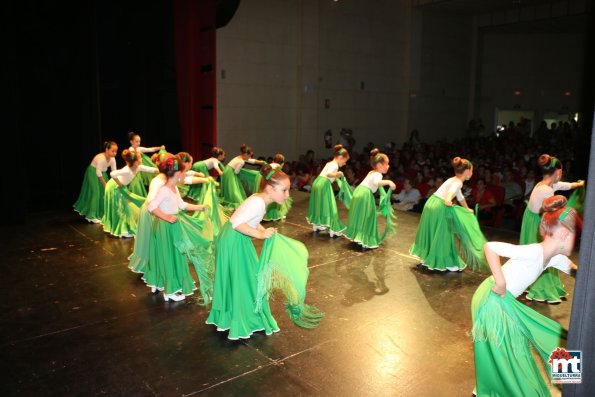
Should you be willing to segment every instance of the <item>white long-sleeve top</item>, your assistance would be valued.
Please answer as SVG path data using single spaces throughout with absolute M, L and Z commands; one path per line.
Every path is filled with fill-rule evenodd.
M 164 174 L 159 174 L 158 176 L 152 179 L 149 186 L 149 190 L 147 195 L 146 202 L 149 203 L 155 197 L 162 186 L 164 186 L 166 182 L 166 178 Z M 187 175 L 184 179 L 183 184 L 188 185 L 192 184 L 192 177 Z
M 140 146 L 136 148 L 135 148 L 131 146 L 129 148 L 130 151 L 134 151 L 140 153 L 152 153 L 157 151 L 161 148 L 159 147 L 148 147 L 150 148 Z
M 245 200 L 235 211 L 229 220 L 235 230 L 240 224 L 246 223 L 255 229 L 259 225 L 266 212 L 266 206 L 264 200 L 260 197 L 256 195 L 252 195 Z
M 126 186 L 129 185 L 132 180 L 140 170 L 140 172 L 155 173 L 155 168 L 150 167 L 142 165 L 138 165 L 136 171 L 131 170 L 129 166 L 126 166 L 121 169 L 117 170 L 111 172 L 110 175 L 113 180 L 116 176 L 119 180 L 121 184 Z
M 219 168 L 220 162 L 217 158 L 213 157 L 203 160 L 203 161 L 208 169 Z
M 117 170 L 116 160 L 112 157 L 108 163 L 104 153 L 99 153 L 92 159 L 91 165 L 96 169 L 96 173 L 97 177 L 101 177 L 103 172 L 106 172 L 108 167 L 113 171 Z
M 320 174 L 320 176 L 326 177 L 332 183 L 335 179 L 335 177 L 329 177 L 328 174 L 331 173 L 337 173 L 339 169 L 339 166 L 337 162 L 333 160 L 333 161 L 328 162 L 323 169 Z
M 374 194 L 378 189 L 378 184 L 383 178 L 382 174 L 380 172 L 374 171 L 370 171 L 364 179 L 364 180 L 359 184 L 368 187 Z
M 570 260 L 564 255 L 559 254 L 552 257 L 548 263 L 544 266 L 543 250 L 541 244 L 516 245 L 499 242 L 488 242 L 488 247 L 497 254 L 504 257 L 511 258 L 501 267 L 506 281 L 506 289 L 516 297 L 522 294 L 530 285 L 534 283 L 544 270 L 550 267 L 554 267 L 566 273 L 571 273 Z
M 544 201 L 546 199 L 553 196 L 555 191 L 560 190 L 570 190 L 572 187 L 571 183 L 567 182 L 557 182 L 550 187 L 549 185 L 542 183 L 535 186 L 530 196 L 529 201 L 529 208 L 533 213 L 538 214 L 541 212 L 541 208 Z
M 165 185 L 158 189 L 158 191 L 154 198 L 149 202 L 147 207 L 150 212 L 152 212 L 157 208 L 158 208 L 165 213 L 170 215 L 178 213 L 179 209 L 185 209 L 187 206 L 189 204 L 183 201 L 176 186 L 175 191 L 174 191 Z
M 434 194 L 441 198 L 441 199 L 446 200 L 447 194 L 450 193 L 460 201 L 464 200 L 464 197 L 461 191 L 463 184 L 461 180 L 455 176 L 446 180 L 438 189 Z
M 245 161 L 243 159 L 241 156 L 235 156 L 228 164 L 229 166 L 234 169 L 235 174 L 239 174 L 241 169 L 244 165 L 246 163 L 252 164 L 256 164 L 256 160 L 255 160 L 251 158 Z
M 270 164 L 271 168 L 277 170 L 275 169 L 280 169 L 281 167 L 281 165 L 277 163 L 270 163 L 269 166 Z

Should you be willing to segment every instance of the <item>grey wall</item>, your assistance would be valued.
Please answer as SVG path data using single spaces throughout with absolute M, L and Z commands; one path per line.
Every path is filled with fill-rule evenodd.
M 357 149 L 371 139 L 379 146 L 391 140 L 401 141 L 407 133 L 409 64 L 409 36 L 410 2 L 379 1 L 373 3 L 361 0 L 339 2 L 311 0 L 252 0 L 241 2 L 235 16 L 227 26 L 217 30 L 217 141 L 231 156 L 243 142 L 254 147 L 256 156 L 282 152 L 289 158 L 295 158 L 308 149 L 316 150 L 317 156 L 326 156 L 330 152 L 324 149 L 323 133 L 329 128 L 333 131 L 335 143 L 341 127 L 353 129 Z M 325 108 L 325 99 L 330 101 L 330 108 Z

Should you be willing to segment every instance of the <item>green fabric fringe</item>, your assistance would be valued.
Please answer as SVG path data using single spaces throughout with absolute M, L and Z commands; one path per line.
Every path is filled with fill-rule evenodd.
M 340 178 L 336 178 L 336 181 L 340 189 L 336 196 L 339 201 L 343 202 L 346 208 L 350 210 L 350 207 L 353 195 L 353 190 L 345 178 L 343 174 Z
M 377 214 L 382 216 L 386 218 L 386 227 L 384 233 L 380 237 L 380 241 L 382 241 L 390 234 L 395 233 L 395 225 L 394 220 L 396 220 L 396 216 L 393 208 L 391 204 L 392 189 L 389 188 L 386 192 L 383 186 L 379 186 L 378 189 L 380 197 L 379 204 L 379 210 Z
M 255 304 L 255 313 L 260 311 L 263 300 L 268 298 L 275 289 L 279 291 L 286 297 L 286 309 L 292 321 L 297 325 L 304 328 L 316 328 L 324 315 L 319 309 L 304 303 L 306 294 L 306 287 L 309 271 L 307 266 L 308 258 L 308 251 L 303 243 L 276 233 L 270 238 L 265 241 L 260 257 L 256 299 Z

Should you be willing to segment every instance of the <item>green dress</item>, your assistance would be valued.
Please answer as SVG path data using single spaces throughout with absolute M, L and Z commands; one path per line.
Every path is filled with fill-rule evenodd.
M 135 273 L 144 273 L 145 269 L 150 257 L 150 244 L 153 228 L 153 223 L 157 218 L 151 215 L 147 208 L 147 202 L 145 201 L 140 208 L 138 222 L 137 231 L 135 238 L 133 252 L 128 258 L 129 262 L 128 268 Z
M 423 210 L 416 234 L 415 241 L 410 250 L 411 254 L 420 258 L 423 265 L 433 270 L 446 271 L 461 271 L 470 263 L 473 270 L 482 271 L 490 271 L 483 250 L 483 246 L 486 241 L 485 237 L 482 233 L 475 215 L 463 207 L 456 205 L 446 206 L 443 199 L 434 194 L 427 200 Z M 455 234 L 459 240 L 459 250 L 455 244 Z
M 268 204 L 267 211 L 263 219 L 265 221 L 276 221 L 284 219 L 291 208 L 293 201 L 291 197 L 288 197 L 286 201 L 282 204 L 274 203 Z
M 96 168 L 89 164 L 85 173 L 79 196 L 73 206 L 74 210 L 86 218 L 88 222 L 100 223 L 103 216 L 104 206 L 104 196 L 105 188 L 99 179 L 96 174 Z M 107 172 L 101 172 L 105 181 L 109 180 Z
M 560 324 L 542 315 L 520 302 L 508 291 L 504 298 L 491 291 L 494 284 L 493 277 L 488 277 L 479 287 L 473 296 L 471 307 L 473 328 L 472 333 L 474 341 L 474 354 L 477 396 L 485 397 L 502 396 L 550 396 L 550 393 L 532 354 L 532 350 L 536 351 L 546 367 L 546 373 L 550 373 L 549 355 L 558 347 L 565 345 L 566 332 Z
M 242 185 L 239 180 L 238 175 L 236 175 L 234 169 L 228 165 L 226 165 L 221 177 L 220 188 L 221 204 L 227 208 L 234 209 L 238 207 L 246 198 L 246 194 Z
M 136 233 L 140 208 L 145 200 L 145 198 L 137 195 L 129 191 L 127 186 L 119 187 L 114 179 L 110 179 L 106 185 L 104 199 L 104 213 L 101 221 L 104 231 L 116 237 L 133 237 Z
M 331 181 L 327 178 L 319 175 L 313 182 L 310 194 L 307 217 L 306 218 L 309 223 L 318 227 L 326 228 L 335 233 L 340 233 L 347 227 L 339 220 L 338 210 L 333 190 L 331 185 Z
M 259 269 L 259 260 L 254 246 L 250 237 L 233 229 L 231 222 L 226 222 L 216 242 L 216 270 L 212 306 L 206 323 L 215 325 L 218 331 L 229 331 L 228 338 L 232 340 L 243 338 L 249 338 L 255 331 L 264 331 L 268 335 L 280 331 L 277 323 L 271 313 L 267 296 L 261 298 L 259 309 L 255 311 L 255 304 L 257 297 L 257 277 Z
M 365 248 L 376 248 L 381 244 L 381 239 L 378 230 L 376 211 L 376 204 L 374 195 L 368 186 L 359 184 L 354 191 L 348 218 L 347 227 L 344 233 L 346 238 L 357 243 Z

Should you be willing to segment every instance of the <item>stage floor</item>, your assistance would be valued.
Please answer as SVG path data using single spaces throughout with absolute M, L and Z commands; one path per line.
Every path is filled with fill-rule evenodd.
M 418 261 L 408 254 L 419 220 L 419 214 L 398 212 L 397 233 L 387 239 L 379 249 L 361 252 L 344 238 L 329 238 L 326 232 L 314 234 L 305 219 L 309 194 L 293 191 L 294 205 L 286 221 L 277 223 L 280 233 L 304 242 L 308 246 L 310 275 L 306 300 L 326 313 L 318 329 L 311 330 L 295 327 L 284 311 L 281 296 L 270 305 L 282 331 L 268 337 L 260 333 L 245 341 L 232 341 L 205 322 L 208 312 L 194 297 L 181 302 L 164 302 L 161 294 L 155 296 L 127 266 L 127 257 L 131 252 L 134 240 L 114 238 L 102 231 L 102 226 L 88 223 L 73 210 L 32 215 L 26 226 L 2 228 L 4 297 L 2 301 L 2 395 L 37 396 L 190 396 L 470 396 L 474 386 L 473 346 L 469 333 L 471 324 L 470 305 L 474 290 L 486 276 L 467 270 L 460 273 L 434 273 L 417 268 Z M 564 274 L 560 275 L 571 295 L 559 305 L 525 302 L 530 306 L 568 328 L 574 280 Z M 517 233 L 485 228 L 487 240 L 517 242 Z M 347 220 L 347 210 L 339 203 L 341 219 Z

